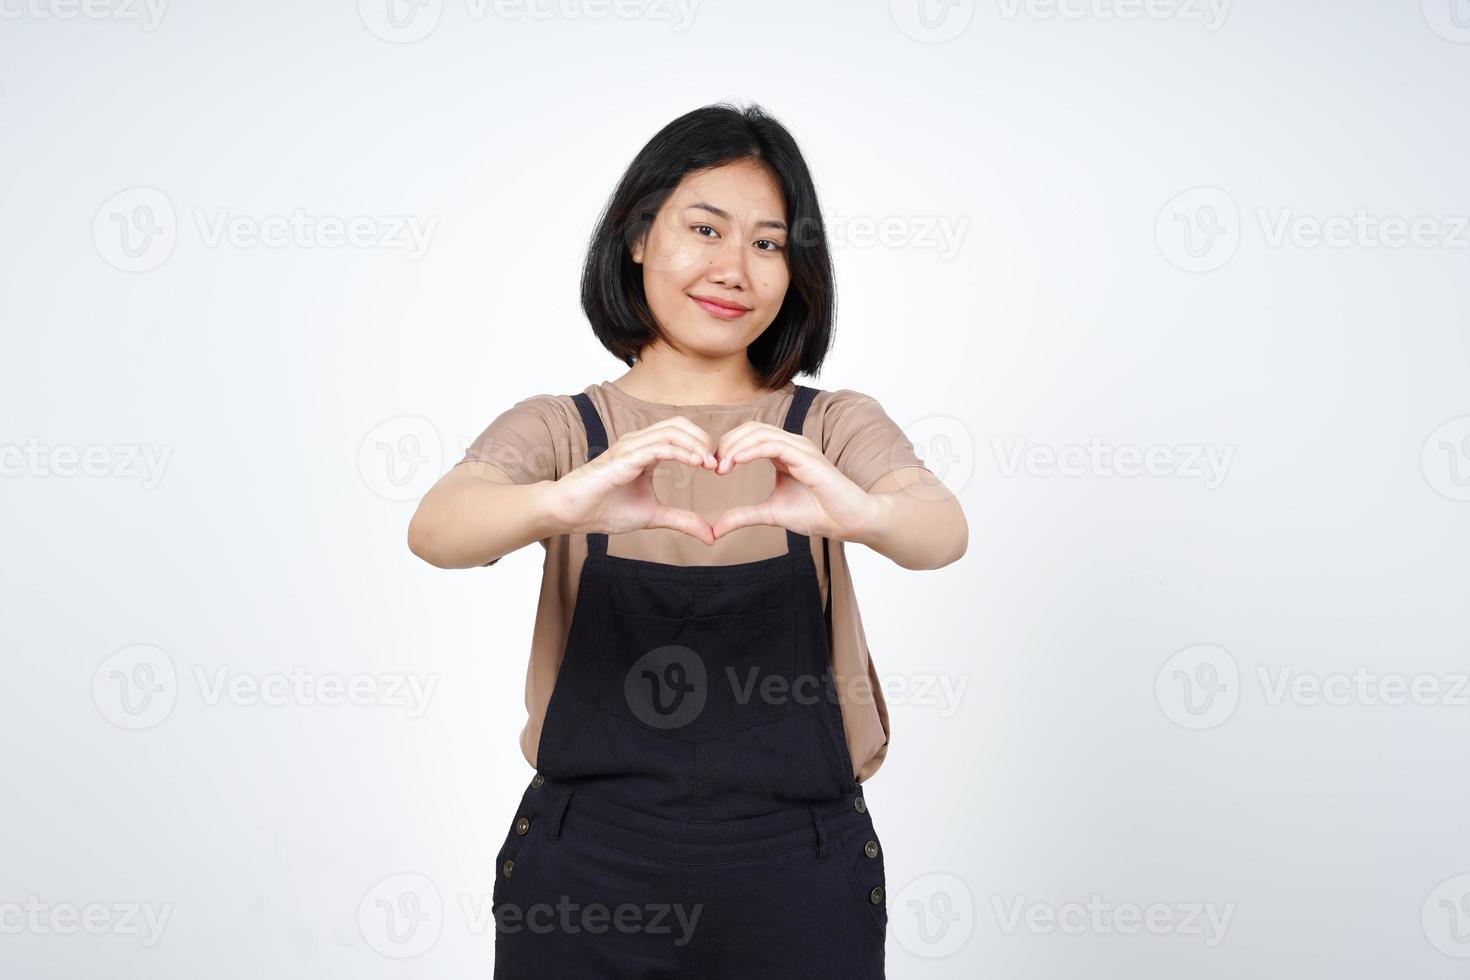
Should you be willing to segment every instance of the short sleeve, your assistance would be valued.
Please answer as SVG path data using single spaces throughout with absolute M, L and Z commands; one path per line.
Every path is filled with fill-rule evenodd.
M 540 394 L 519 401 L 496 417 L 470 444 L 459 463 L 476 460 L 493 465 L 504 471 L 516 485 L 559 479 L 562 474 L 561 460 L 566 454 L 567 435 L 565 417 L 557 396 Z
M 528 484 L 559 479 L 565 470 L 559 461 L 567 455 L 568 436 L 564 413 L 555 395 L 541 394 L 521 400 L 495 418 L 471 443 L 459 463 L 475 460 L 491 464 L 505 472 L 515 484 Z M 501 560 L 496 558 L 479 567 L 489 567 Z
M 894 470 L 909 466 L 927 468 L 904 432 L 887 414 L 875 398 L 850 388 L 833 391 L 824 410 L 824 453 L 833 464 L 859 487 L 867 492 L 881 477 Z

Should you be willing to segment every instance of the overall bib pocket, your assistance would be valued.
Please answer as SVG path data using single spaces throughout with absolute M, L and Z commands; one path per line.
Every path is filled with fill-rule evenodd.
M 788 716 L 794 708 L 795 644 L 795 610 L 787 607 L 736 614 L 669 617 L 607 609 L 605 633 L 599 645 L 599 705 L 604 711 L 671 739 L 693 743 L 716 739 Z

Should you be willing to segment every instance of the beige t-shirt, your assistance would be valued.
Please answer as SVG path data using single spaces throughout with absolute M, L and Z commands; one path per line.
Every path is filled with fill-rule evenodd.
M 863 782 L 880 768 L 890 739 L 888 711 L 867 644 L 842 542 L 811 536 L 810 541 L 826 615 L 832 667 L 856 781 Z M 582 419 L 570 395 L 539 394 L 520 401 L 497 417 L 471 444 L 460 462 L 479 460 L 498 466 L 518 485 L 558 479 L 586 461 L 587 441 Z M 857 487 L 868 491 L 883 475 L 904 466 L 924 466 L 907 437 L 871 396 L 849 389 L 818 391 L 807 411 L 802 432 Z M 523 755 L 534 769 L 544 716 L 564 654 L 586 548 L 585 534 L 573 533 L 541 540 L 546 553 L 525 689 L 528 718 L 519 738 Z M 601 418 L 610 444 L 624 434 L 681 413 L 716 439 L 749 419 L 782 427 L 796 388 L 794 381 L 753 401 L 735 405 L 668 405 L 633 398 L 609 381 L 584 388 Z M 771 557 L 786 552 L 786 533 L 783 527 L 760 525 L 739 528 L 710 547 L 676 529 L 652 528 L 608 536 L 608 554 L 680 565 L 726 565 Z M 653 487 L 664 504 L 694 511 L 712 522 L 727 508 L 764 500 L 774 487 L 775 470 L 769 459 L 741 463 L 723 477 L 676 461 L 660 460 L 653 473 Z

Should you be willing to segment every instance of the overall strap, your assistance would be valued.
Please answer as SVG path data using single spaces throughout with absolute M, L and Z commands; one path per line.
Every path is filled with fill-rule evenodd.
M 609 447 L 609 443 L 604 426 L 589 396 L 584 391 L 571 395 L 581 416 L 586 433 L 588 446 L 587 462 L 593 460 Z M 603 532 L 589 532 L 586 536 L 588 554 L 601 556 L 607 554 L 607 534 Z
M 784 430 L 800 436 L 803 430 L 804 421 L 809 407 L 817 393 L 817 389 L 798 384 L 783 426 Z M 786 530 L 788 553 L 798 553 L 809 548 L 808 536 L 788 529 Z
M 583 391 L 571 396 L 576 404 L 586 432 L 588 448 L 587 463 L 594 459 L 608 448 L 609 442 L 605 428 L 589 396 Z M 798 384 L 783 424 L 783 430 L 801 436 L 807 411 L 817 393 L 817 389 Z M 607 534 L 603 532 L 590 532 L 586 535 L 588 555 L 605 555 L 607 548 Z M 800 549 L 809 547 L 808 536 L 786 529 L 788 553 L 799 553 Z

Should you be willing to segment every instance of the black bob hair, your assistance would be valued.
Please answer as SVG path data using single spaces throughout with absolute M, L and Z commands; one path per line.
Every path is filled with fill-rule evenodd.
M 642 268 L 631 259 L 631 246 L 648 232 L 658 211 L 686 174 L 748 159 L 764 164 L 774 175 L 785 201 L 788 231 L 786 252 L 790 281 L 782 306 L 772 323 L 746 350 L 762 388 L 779 389 L 799 373 L 816 374 L 830 346 L 835 308 L 835 283 L 827 237 L 810 171 L 792 135 L 757 104 L 743 109 L 725 102 L 698 108 L 673 120 L 651 138 L 630 163 L 604 209 L 588 247 L 581 282 L 581 305 L 598 340 L 614 355 L 630 367 L 644 346 L 663 336 L 643 293 Z

